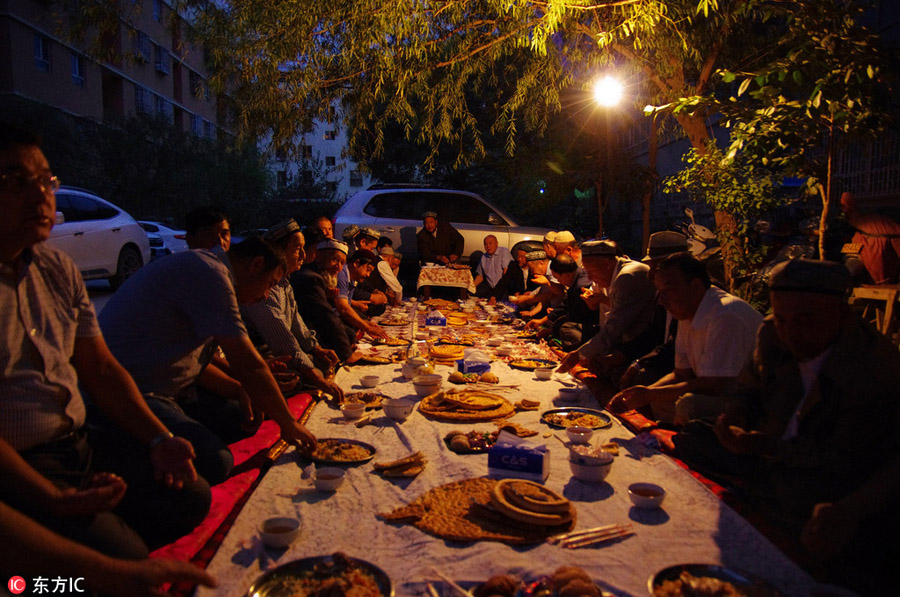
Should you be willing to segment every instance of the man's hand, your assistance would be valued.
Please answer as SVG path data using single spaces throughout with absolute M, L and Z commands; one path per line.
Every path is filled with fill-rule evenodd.
M 534 283 L 540 286 L 549 286 L 549 281 L 545 275 L 536 275 L 531 279 Z
M 717 419 L 713 429 L 720 444 L 728 451 L 738 455 L 755 454 L 763 454 L 766 450 L 766 446 L 768 438 L 765 434 L 757 431 L 748 431 L 735 424 L 736 421 L 727 414 L 722 414 Z
M 838 504 L 823 502 L 815 506 L 811 517 L 804 526 L 801 535 L 801 541 L 804 547 L 812 554 L 822 559 L 827 560 L 837 556 L 853 536 L 857 529 L 858 522 L 854 513 L 842 508 Z
M 369 307 L 370 301 L 360 300 L 353 300 L 349 302 L 353 309 L 361 313 L 366 313 Z
M 308 454 L 313 452 L 316 446 L 316 437 L 311 433 L 302 425 L 297 422 L 292 420 L 289 424 L 280 425 L 282 439 L 296 446 L 299 451 Z
M 91 586 L 103 594 L 127 597 L 161 597 L 170 593 L 162 591 L 162 585 L 168 583 L 184 582 L 211 587 L 216 587 L 216 581 L 205 571 L 189 563 L 171 559 L 152 558 L 141 560 L 133 560 L 113 559 L 109 565 L 100 570 L 98 576 L 87 579 Z
M 120 477 L 111 473 L 99 473 L 92 476 L 91 481 L 91 486 L 85 489 L 68 488 L 59 490 L 57 494 L 51 497 L 47 507 L 48 511 L 55 516 L 86 516 L 105 511 L 111 511 L 116 507 L 123 497 L 127 488 L 125 481 Z
M 447 256 L 441 255 L 437 255 L 436 258 L 437 261 L 442 264 L 445 265 L 449 264 L 450 260 Z
M 556 371 L 558 373 L 565 373 L 577 365 L 578 365 L 581 359 L 579 354 L 577 350 L 569 352 L 565 355 Z
M 619 412 L 623 412 L 639 408 L 645 406 L 651 402 L 651 397 L 656 389 L 638 385 L 623 390 L 613 396 L 608 405 L 609 409 Z
M 344 392 L 332 379 L 321 378 L 317 386 L 325 393 L 329 394 L 339 402 L 342 402 L 344 398 Z
M 273 372 L 274 377 L 283 396 L 287 396 L 293 392 L 300 380 L 299 376 L 293 372 Z
M 313 350 L 313 356 L 323 361 L 328 365 L 327 369 L 334 369 L 340 361 L 339 357 L 334 350 L 324 348 L 320 346 L 316 346 Z
M 493 297 L 490 297 L 488 304 L 492 306 L 497 304 L 497 297 L 495 296 L 491 296 Z
M 197 478 L 197 474 L 193 464 L 195 453 L 193 447 L 186 439 L 179 437 L 171 437 L 150 448 L 150 457 L 156 480 L 162 482 L 166 487 L 181 489 L 185 482 L 194 482 Z
M 376 324 L 370 322 L 366 322 L 365 331 L 371 336 L 385 339 L 389 339 L 389 334 L 381 327 Z
M 619 381 L 618 386 L 619 388 L 624 389 L 631 387 L 634 379 L 637 374 L 643 370 L 639 362 L 639 361 L 633 361 L 625 371 Z

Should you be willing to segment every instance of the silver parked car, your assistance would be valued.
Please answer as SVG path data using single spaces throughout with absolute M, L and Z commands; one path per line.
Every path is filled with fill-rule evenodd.
M 188 250 L 188 246 L 186 240 L 186 232 L 182 230 L 173 229 L 159 222 L 153 221 L 140 221 L 138 222 L 147 233 L 150 244 L 152 258 L 156 258 L 176 252 Z
M 143 228 L 126 212 L 109 202 L 88 191 L 71 187 L 61 187 L 56 194 L 56 223 L 47 242 L 68 254 L 76 264 L 85 279 L 108 279 L 112 288 L 117 288 L 132 274 L 150 260 L 151 254 L 148 238 Z
M 542 238 L 550 229 L 519 226 L 508 216 L 477 194 L 459 190 L 403 185 L 379 184 L 358 192 L 348 199 L 335 215 L 335 237 L 340 239 L 344 228 L 352 224 L 361 227 L 370 227 L 391 238 L 394 249 L 406 255 L 417 255 L 416 233 L 423 228 L 422 214 L 428 211 L 436 212 L 441 220 L 448 221 L 461 233 L 465 241 L 462 260 L 467 262 L 472 253 L 482 253 L 484 237 L 491 234 L 497 237 L 499 245 L 513 250 L 520 242 L 540 249 Z

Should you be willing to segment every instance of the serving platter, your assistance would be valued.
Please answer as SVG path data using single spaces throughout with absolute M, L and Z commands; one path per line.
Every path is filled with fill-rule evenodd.
M 715 579 L 732 585 L 742 594 L 757 597 L 778 597 L 782 594 L 767 581 L 745 572 L 723 566 L 712 564 L 682 564 L 668 567 L 651 576 L 648 582 L 648 588 L 651 596 L 656 595 L 656 591 L 661 588 L 666 581 L 678 581 L 683 572 L 695 578 L 704 579 Z
M 354 459 L 348 460 L 319 457 L 314 454 L 306 454 L 307 458 L 318 464 L 337 465 L 358 465 L 372 460 L 376 453 L 376 448 L 370 444 L 358 440 L 342 438 L 322 438 L 317 440 L 317 446 L 329 443 L 334 443 L 343 444 L 361 447 L 367 451 L 367 455 Z
M 384 357 L 373 355 L 363 355 L 356 361 L 351 365 L 377 365 L 390 364 L 394 361 L 388 357 Z
M 388 396 L 377 392 L 367 391 L 360 391 L 358 392 L 345 393 L 343 402 L 344 404 L 351 403 L 361 403 L 365 405 L 367 410 L 370 410 L 380 408 L 384 399 L 389 398 Z
M 515 359 L 509 362 L 509 366 L 517 369 L 530 371 L 542 367 L 556 367 L 558 363 L 549 359 L 533 358 L 518 358 L 520 359 Z
M 332 556 L 318 556 L 304 558 L 285 563 L 263 574 L 252 584 L 247 593 L 247 597 L 287 597 L 304 593 L 298 590 L 296 585 L 310 578 L 324 581 L 343 577 L 348 578 L 357 571 L 369 576 L 377 587 L 378 595 L 382 597 L 393 597 L 395 593 L 390 579 L 382 569 L 364 560 L 336 554 Z
M 610 427 L 612 423 L 611 417 L 602 411 L 594 409 L 579 407 L 563 407 L 546 411 L 541 414 L 541 422 L 558 429 L 563 429 L 567 427 L 575 425 L 575 423 L 568 425 L 554 421 L 556 414 L 567 419 L 575 417 L 579 415 L 591 415 L 600 419 L 600 423 L 593 425 L 581 425 L 594 429 L 601 429 Z

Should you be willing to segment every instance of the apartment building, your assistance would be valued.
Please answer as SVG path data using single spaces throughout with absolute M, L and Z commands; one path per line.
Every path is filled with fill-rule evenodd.
M 362 170 L 356 162 L 348 157 L 347 150 L 349 143 L 346 130 L 343 126 L 339 107 L 335 105 L 331 111 L 328 119 L 314 121 L 312 129 L 301 134 L 296 139 L 296 154 L 290 157 L 271 150 L 268 142 L 261 143 L 260 147 L 270 155 L 269 168 L 275 175 L 277 183 L 280 187 L 285 187 L 294 182 L 298 182 L 298 177 L 306 177 L 305 183 L 312 184 L 312 177 L 318 176 L 324 179 L 327 198 L 336 201 L 342 202 L 358 191 L 368 187 L 372 182 L 370 175 Z M 309 197 L 298 197 L 299 200 L 320 199 Z
M 45 104 L 71 114 L 110 124 L 136 114 L 160 115 L 180 130 L 211 139 L 222 133 L 222 119 L 214 93 L 210 92 L 202 49 L 191 44 L 188 38 L 188 23 L 180 18 L 172 18 L 170 6 L 162 0 L 122 0 L 126 12 L 116 33 L 103 40 L 113 57 L 100 63 L 88 57 L 85 49 L 72 43 L 68 36 L 69 16 L 64 10 L 77 10 L 77 3 L 50 3 L 33 0 L 0 0 L 0 95 L 12 95 Z

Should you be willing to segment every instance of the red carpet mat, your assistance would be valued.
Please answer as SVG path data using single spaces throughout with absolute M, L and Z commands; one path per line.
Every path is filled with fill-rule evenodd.
M 274 421 L 266 420 L 255 435 L 230 445 L 235 465 L 231 475 L 226 481 L 212 488 L 212 503 L 210 511 L 205 520 L 190 534 L 151 553 L 151 557 L 163 557 L 192 562 L 199 567 L 205 568 L 214 555 L 241 509 L 270 463 L 267 457 L 269 450 L 280 438 L 280 430 Z M 298 394 L 288 399 L 288 404 L 295 417 L 300 419 L 314 401 L 310 394 Z M 186 595 L 192 593 L 194 586 L 173 586 L 169 591 L 174 595 Z

